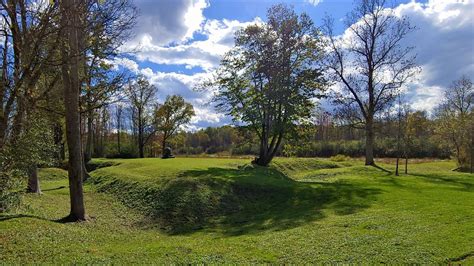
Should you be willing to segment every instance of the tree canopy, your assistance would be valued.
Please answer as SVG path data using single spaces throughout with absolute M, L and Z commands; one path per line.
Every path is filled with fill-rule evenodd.
M 280 4 L 269 9 L 267 14 L 268 22 L 249 26 L 236 33 L 234 48 L 224 56 L 212 85 L 217 88 L 216 100 L 218 110 L 222 110 L 233 117 L 234 121 L 242 122 L 249 125 L 258 135 L 260 142 L 260 148 L 259 157 L 254 161 L 260 165 L 268 165 L 279 149 L 284 137 L 292 127 L 308 119 L 314 106 L 314 99 L 320 96 L 326 83 L 323 77 L 322 68 L 317 65 L 323 55 L 323 48 L 320 32 L 316 29 L 308 15 L 304 14 L 298 15 L 288 6 Z

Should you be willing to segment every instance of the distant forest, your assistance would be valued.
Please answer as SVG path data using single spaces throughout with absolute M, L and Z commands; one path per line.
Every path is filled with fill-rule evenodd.
M 401 143 L 403 154 L 410 158 L 449 158 L 451 154 L 450 144 L 438 130 L 441 121 L 435 117 L 430 117 L 426 111 L 408 111 L 402 115 L 401 124 L 399 125 L 398 114 L 388 112 L 378 119 L 377 123 L 375 153 L 376 157 L 397 157 L 397 140 L 399 127 L 402 132 L 402 139 Z M 353 126 L 327 111 L 319 109 L 314 113 L 312 121 L 293 130 L 278 152 L 278 156 L 319 157 L 328 157 L 340 154 L 353 157 L 360 157 L 365 155 L 365 135 L 364 130 Z M 251 155 L 258 154 L 257 136 L 251 130 L 244 126 L 229 126 L 210 127 L 192 132 L 188 131 L 180 131 L 169 140 L 168 144 L 175 154 L 187 156 L 200 155 L 234 156 Z M 138 130 L 131 121 L 129 111 L 125 110 L 119 111 L 121 115 L 117 116 L 117 106 L 110 106 L 97 113 L 94 125 L 93 157 L 124 158 L 132 158 L 139 157 L 137 146 Z M 145 146 L 145 157 L 157 157 L 161 155 L 161 141 L 162 137 L 159 133 L 153 135 Z M 121 124 L 121 131 L 116 130 Z

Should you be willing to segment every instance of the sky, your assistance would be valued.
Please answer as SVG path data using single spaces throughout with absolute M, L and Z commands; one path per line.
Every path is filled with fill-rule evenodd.
M 144 74 L 158 89 L 158 101 L 163 102 L 167 95 L 178 94 L 194 105 L 196 114 L 187 129 L 194 130 L 210 126 L 219 126 L 232 123 L 231 118 L 214 110 L 211 102 L 212 92 L 194 90 L 196 84 L 209 77 L 214 69 L 219 65 L 221 56 L 233 46 L 234 31 L 251 24 L 265 20 L 267 9 L 274 4 L 283 2 L 293 6 L 297 13 L 306 12 L 317 26 L 321 25 L 323 17 L 327 15 L 334 17 L 336 34 L 344 34 L 346 27 L 343 22 L 343 18 L 353 7 L 352 0 L 206 0 L 132 0 L 139 10 L 139 14 L 133 36 L 122 48 L 122 53 L 114 62 L 120 67 L 126 68 L 137 74 Z M 474 0 L 394 0 L 388 1 L 398 16 L 407 16 L 417 29 L 405 39 L 405 45 L 414 46 L 418 64 L 422 67 L 422 72 L 407 85 L 407 99 L 414 109 L 431 111 L 442 99 L 443 91 L 454 80 L 464 75 L 474 80 Z

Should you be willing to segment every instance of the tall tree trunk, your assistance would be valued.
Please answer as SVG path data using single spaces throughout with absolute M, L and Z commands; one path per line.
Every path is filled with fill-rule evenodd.
M 92 119 L 93 113 L 91 107 L 88 107 L 89 109 L 87 113 L 87 136 L 86 145 L 85 149 L 84 160 L 86 163 L 90 161 L 92 157 L 93 139 L 93 117 Z
M 473 120 L 471 124 L 471 142 L 470 149 L 471 147 L 470 154 L 470 173 L 472 174 L 474 170 L 474 113 L 471 114 L 471 115 L 473 118 Z
M 27 192 L 41 194 L 40 184 L 39 181 L 38 174 L 38 170 L 37 165 L 32 165 L 28 172 L 28 183 Z
M 142 119 L 143 113 L 141 109 L 139 109 L 138 112 L 138 140 L 139 156 L 140 158 L 144 158 L 144 128 L 143 130 L 144 125 L 142 124 L 144 124 Z
M 121 154 L 121 150 L 120 139 L 121 132 L 122 131 L 118 130 L 117 135 L 117 142 L 118 150 L 118 154 Z
M 61 125 L 59 122 L 55 122 L 53 126 L 54 138 L 54 143 L 56 147 L 59 147 L 58 151 L 57 151 L 55 156 L 59 163 L 65 159 L 65 155 L 64 146 L 62 138 L 63 138 L 63 133 Z
M 404 173 L 407 174 L 408 174 L 408 157 L 406 154 L 405 159 L 405 168 Z
M 471 144 L 470 161 L 470 173 L 472 174 L 474 170 L 474 135 L 471 139 Z
M 3 110 L 2 111 L 0 114 L 0 149 L 1 151 L 3 147 L 5 142 L 6 132 L 8 127 L 7 125 L 7 121 L 8 119 L 6 118 L 4 113 Z
M 396 164 L 396 168 L 395 175 L 398 176 L 399 176 L 399 162 L 401 155 L 401 147 L 400 143 L 401 137 L 401 115 L 402 117 L 401 110 L 401 102 L 400 97 L 399 95 L 399 100 L 398 115 L 397 134 L 397 153 Z
M 373 121 L 372 119 L 368 119 L 366 123 L 365 132 L 366 130 L 366 138 L 365 157 L 365 165 L 374 165 L 374 136 Z
M 140 131 L 142 130 L 139 130 L 138 142 L 139 150 L 139 158 L 144 158 L 144 150 L 143 137 L 141 132 Z
M 396 162 L 396 166 L 395 175 L 398 176 L 399 176 L 399 159 L 400 159 L 398 155 L 397 154 Z
M 161 151 L 162 158 L 165 154 L 166 144 L 166 140 L 165 135 L 163 135 L 162 140 L 162 153 Z
M 121 110 L 117 110 L 117 142 L 118 154 L 121 154 L 121 138 L 120 140 L 121 134 Z
M 78 67 L 78 57 L 80 53 L 78 39 L 78 30 L 80 27 L 78 9 L 78 1 L 74 0 L 61 0 L 62 21 L 65 35 L 65 46 L 62 50 L 63 58 L 62 70 L 64 91 L 64 97 L 66 124 L 66 133 L 69 157 L 69 165 L 68 170 L 70 197 L 70 213 L 67 219 L 73 221 L 77 221 L 86 220 L 82 183 L 84 174 L 81 143 L 80 124 L 79 101 L 79 93 L 80 87 Z

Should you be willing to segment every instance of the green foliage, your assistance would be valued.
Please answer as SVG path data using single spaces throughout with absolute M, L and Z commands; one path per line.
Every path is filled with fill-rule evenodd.
M 192 104 L 186 102 L 182 96 L 178 95 L 167 96 L 164 104 L 158 106 L 155 111 L 154 115 L 155 125 L 155 129 L 161 132 L 162 136 L 162 149 L 166 149 L 166 141 L 171 137 L 183 126 L 190 122 L 191 119 L 195 114 Z
M 267 165 L 279 149 L 282 139 L 293 127 L 309 119 L 314 105 L 314 98 L 320 97 L 326 83 L 323 77 L 322 70 L 318 65 L 323 55 L 323 48 L 320 34 L 307 14 L 297 15 L 290 7 L 280 4 L 269 8 L 267 16 L 267 22 L 248 26 L 236 33 L 234 48 L 225 55 L 215 76 L 215 80 L 207 84 L 218 89 L 215 99 L 218 109 L 233 117 L 234 121 L 242 122 L 255 131 L 260 141 L 259 157 L 255 163 L 262 165 Z
M 470 169 L 474 154 L 474 87 L 471 80 L 468 77 L 464 76 L 453 82 L 451 86 L 445 91 L 443 102 L 439 106 L 437 110 L 437 133 L 442 141 L 448 145 L 457 161 L 458 167 L 462 170 Z
M 43 165 L 45 166 L 54 164 L 53 156 L 57 149 L 54 144 L 52 130 L 44 125 L 48 125 L 48 120 L 44 118 L 31 116 L 29 121 L 25 125 L 25 130 L 14 141 L 14 143 L 8 143 L 2 147 L 0 154 L 0 211 L 4 211 L 17 206 L 20 201 L 20 193 L 25 184 L 28 172 L 32 165 Z

